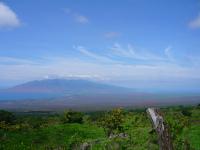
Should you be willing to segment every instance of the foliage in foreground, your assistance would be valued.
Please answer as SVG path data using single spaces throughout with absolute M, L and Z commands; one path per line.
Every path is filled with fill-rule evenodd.
M 139 150 L 151 149 L 154 150 L 158 149 L 157 135 L 153 132 L 150 132 L 152 129 L 151 123 L 148 118 L 144 110 L 139 111 L 137 110 L 131 110 L 115 109 L 108 112 L 101 112 L 83 113 L 71 111 L 66 111 L 62 114 L 48 114 L 43 115 L 31 114 L 27 115 L 22 113 L 21 115 L 4 111 L 0 111 L 1 116 L 0 119 L 0 150 L 24 150 L 62 149 L 79 149 L 85 146 L 89 149 L 96 150 L 104 149 L 111 150 L 130 150 L 134 149 Z M 198 150 L 200 149 L 200 116 L 200 111 L 199 107 L 173 107 L 160 109 L 163 113 L 164 117 L 170 128 L 174 149 L 179 150 L 185 149 Z

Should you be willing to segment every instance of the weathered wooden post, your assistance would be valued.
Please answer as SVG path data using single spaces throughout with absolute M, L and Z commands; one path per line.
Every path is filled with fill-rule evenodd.
M 170 135 L 168 129 L 168 128 L 164 122 L 164 120 L 162 116 L 160 114 L 158 109 L 152 108 L 148 108 L 147 110 L 147 114 L 148 114 L 151 120 L 152 124 L 152 125 L 158 136 L 159 140 L 159 142 L 160 150 L 173 150 L 173 146 L 172 145 Z

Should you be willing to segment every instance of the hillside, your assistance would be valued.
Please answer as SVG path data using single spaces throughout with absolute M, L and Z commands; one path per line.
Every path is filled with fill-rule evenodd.
M 104 94 L 109 93 L 117 93 L 121 92 L 130 91 L 130 89 L 114 86 L 86 80 L 74 79 L 48 79 L 44 80 L 38 80 L 32 81 L 12 87 L 7 89 L 1 90 L 0 91 L 0 100 L 11 100 L 24 99 L 28 99 L 55 98 L 72 95 L 77 95 L 81 94 L 82 95 L 104 93 Z

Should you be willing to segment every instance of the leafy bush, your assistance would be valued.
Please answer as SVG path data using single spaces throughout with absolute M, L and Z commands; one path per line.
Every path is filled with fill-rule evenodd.
M 182 112 L 183 115 L 186 116 L 190 117 L 192 114 L 189 110 L 185 109 L 183 109 Z
M 11 123 L 13 123 L 15 120 L 16 119 L 13 113 L 3 110 L 0 110 L 0 122 Z
M 69 139 L 68 144 L 70 149 L 79 149 L 81 144 L 82 144 L 84 140 L 82 140 L 84 139 L 79 136 L 81 135 L 75 134 Z
M 119 109 L 115 109 L 108 113 L 101 119 L 99 124 L 103 127 L 107 134 L 108 137 L 111 133 L 115 132 L 119 132 L 123 130 L 122 123 L 123 125 L 124 119 L 124 114 L 122 109 L 118 108 Z
M 166 115 L 166 121 L 170 128 L 171 136 L 173 141 L 173 145 L 175 149 L 179 150 L 180 148 L 180 150 L 184 149 L 185 145 L 186 147 L 185 141 L 188 139 L 186 139 L 182 136 L 184 131 L 184 129 L 188 128 L 189 126 L 190 128 L 190 125 L 188 117 L 184 116 L 183 113 L 184 112 L 169 112 L 171 113 L 170 115 Z M 188 143 L 187 144 L 188 146 Z
M 83 116 L 84 116 L 81 112 L 69 111 L 65 111 L 61 118 L 62 122 L 65 123 L 83 123 Z

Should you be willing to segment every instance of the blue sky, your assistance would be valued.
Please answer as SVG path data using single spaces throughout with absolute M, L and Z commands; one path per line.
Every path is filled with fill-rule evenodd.
M 58 0 L 60 1 L 38 0 L 4 0 L 0 2 L 0 86 L 8 86 L 35 79 L 77 77 L 98 80 L 136 88 L 139 87 L 166 87 L 166 88 L 187 86 L 191 89 L 197 88 L 200 89 L 200 0 L 169 0 L 165 1 L 161 0 L 104 0 L 98 1 L 84 0 Z

